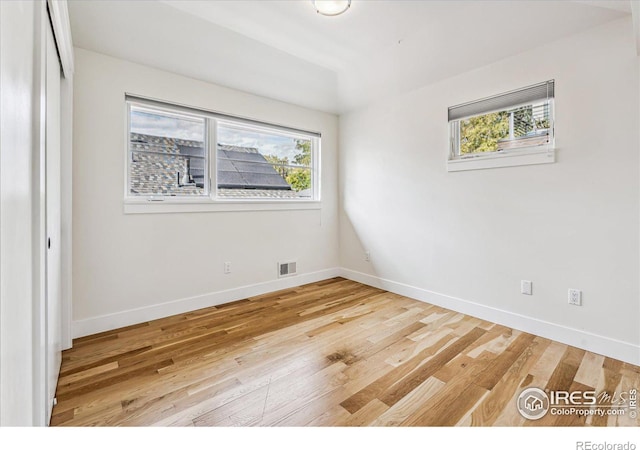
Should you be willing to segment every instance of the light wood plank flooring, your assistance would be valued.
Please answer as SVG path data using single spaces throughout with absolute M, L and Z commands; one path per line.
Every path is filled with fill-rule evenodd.
M 639 425 L 630 415 L 605 417 L 547 416 L 537 421 L 526 420 L 516 411 L 515 400 L 524 387 L 533 386 L 549 389 L 591 389 L 621 392 L 640 385 L 639 367 L 347 280 L 338 278 L 94 335 L 75 340 L 73 348 L 64 352 L 52 425 L 87 426 L 91 425 L 242 426 L 422 426 Z

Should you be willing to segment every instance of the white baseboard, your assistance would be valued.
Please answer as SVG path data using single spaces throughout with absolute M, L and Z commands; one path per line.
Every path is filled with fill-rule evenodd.
M 599 335 L 503 310 L 435 292 L 348 269 L 342 268 L 340 272 L 340 276 L 357 282 L 429 303 L 485 320 L 556 341 L 636 365 L 640 365 L 640 346 Z
M 147 307 L 133 309 L 111 314 L 93 317 L 72 322 L 72 337 L 76 338 L 170 316 L 230 302 L 254 296 L 324 280 L 339 276 L 342 269 L 333 268 L 294 276 L 227 290 L 214 292 L 164 303 Z
M 333 268 L 324 270 L 206 294 L 177 300 L 147 307 L 79 320 L 72 322 L 72 337 L 76 338 L 169 316 L 281 290 L 340 276 L 355 281 L 462 313 L 587 350 L 636 365 L 640 365 L 640 346 L 599 335 L 503 310 L 375 276 L 344 268 Z

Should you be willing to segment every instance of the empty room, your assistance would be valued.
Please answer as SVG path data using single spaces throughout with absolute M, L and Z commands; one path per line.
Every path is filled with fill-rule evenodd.
M 0 2 L 0 224 L 0 424 L 4 427 L 180 427 L 351 430 L 421 427 L 444 429 L 552 427 L 556 430 L 604 430 L 629 448 L 628 431 L 639 425 L 637 391 L 640 386 L 640 2 L 635 0 L 419 1 L 331 0 L 252 1 L 26 0 Z

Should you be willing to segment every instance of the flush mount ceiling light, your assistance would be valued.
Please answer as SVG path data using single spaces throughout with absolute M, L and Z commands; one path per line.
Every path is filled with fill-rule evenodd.
M 351 4 L 351 0 L 311 0 L 318 13 L 327 16 L 336 16 L 341 14 L 345 12 L 349 8 Z

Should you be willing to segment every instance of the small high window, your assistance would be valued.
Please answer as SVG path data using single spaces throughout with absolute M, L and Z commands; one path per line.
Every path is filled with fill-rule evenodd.
M 554 80 L 492 97 L 449 108 L 450 144 L 449 171 L 543 163 L 554 162 L 554 110 L 553 106 L 554 92 Z

